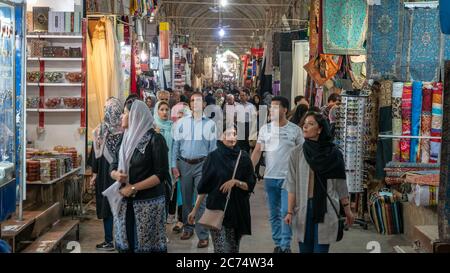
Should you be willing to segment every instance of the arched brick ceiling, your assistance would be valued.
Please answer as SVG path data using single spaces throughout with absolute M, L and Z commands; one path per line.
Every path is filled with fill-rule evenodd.
M 239 54 L 243 52 L 259 41 L 259 36 L 264 36 L 265 28 L 269 26 L 270 21 L 279 20 L 283 14 L 293 14 L 288 10 L 300 5 L 296 2 L 302 2 L 302 8 L 309 8 L 306 4 L 310 0 L 227 0 L 231 4 L 223 8 L 222 16 L 223 20 L 222 25 L 230 27 L 225 28 L 226 34 L 223 40 L 223 44 L 224 48 L 228 48 Z M 190 39 L 203 53 L 212 54 L 216 49 L 220 40 L 218 35 L 219 23 L 219 13 L 210 10 L 215 5 L 197 4 L 186 4 L 181 2 L 191 2 L 218 3 L 218 0 L 187 0 L 185 1 L 168 1 L 162 1 L 162 18 L 171 21 L 176 33 L 180 35 L 189 35 Z M 239 20 L 228 20 L 225 18 L 239 18 Z M 233 5 L 233 3 L 240 4 L 251 4 L 249 5 Z M 214 28 L 212 29 L 195 29 L 197 28 Z M 267 14 L 275 15 L 270 18 Z M 247 28 L 242 31 L 241 28 Z

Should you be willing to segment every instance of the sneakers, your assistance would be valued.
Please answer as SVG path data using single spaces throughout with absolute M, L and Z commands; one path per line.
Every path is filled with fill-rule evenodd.
M 275 246 L 273 253 L 281 253 L 284 251 L 280 248 L 282 247 L 277 246 L 276 248 Z
M 175 223 L 175 215 L 169 215 L 167 218 L 167 224 L 171 224 Z
M 114 246 L 112 242 L 110 243 L 104 242 L 102 243 L 97 245 L 96 248 L 99 251 L 113 251 L 115 250 Z

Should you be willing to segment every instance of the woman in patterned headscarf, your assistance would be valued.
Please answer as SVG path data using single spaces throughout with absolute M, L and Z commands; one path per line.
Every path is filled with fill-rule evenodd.
M 122 111 L 122 103 L 116 98 L 113 97 L 107 100 L 104 111 L 105 113 L 104 120 L 93 132 L 94 140 L 89 165 L 92 167 L 93 177 L 90 184 L 95 184 L 97 217 L 103 220 L 105 237 L 105 241 L 97 246 L 97 250 L 106 251 L 110 251 L 114 250 L 113 239 L 113 218 L 108 201 L 101 193 L 115 182 L 110 176 L 109 171 L 110 166 L 117 151 L 120 147 L 120 141 L 122 137 L 121 119 Z

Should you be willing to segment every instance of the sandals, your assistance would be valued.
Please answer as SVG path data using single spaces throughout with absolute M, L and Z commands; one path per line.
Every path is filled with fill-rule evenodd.
M 182 231 L 183 227 L 183 223 L 179 222 L 173 227 L 172 231 L 173 229 L 173 232 L 178 233 L 180 233 Z

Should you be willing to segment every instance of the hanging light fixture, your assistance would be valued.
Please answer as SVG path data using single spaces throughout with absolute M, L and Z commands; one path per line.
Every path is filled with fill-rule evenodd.
M 222 38 L 225 36 L 225 32 L 223 28 L 220 28 L 219 32 L 219 36 Z
M 149 61 L 148 60 L 147 43 L 145 41 L 142 45 L 142 49 L 140 55 L 140 61 L 145 63 L 145 62 Z

